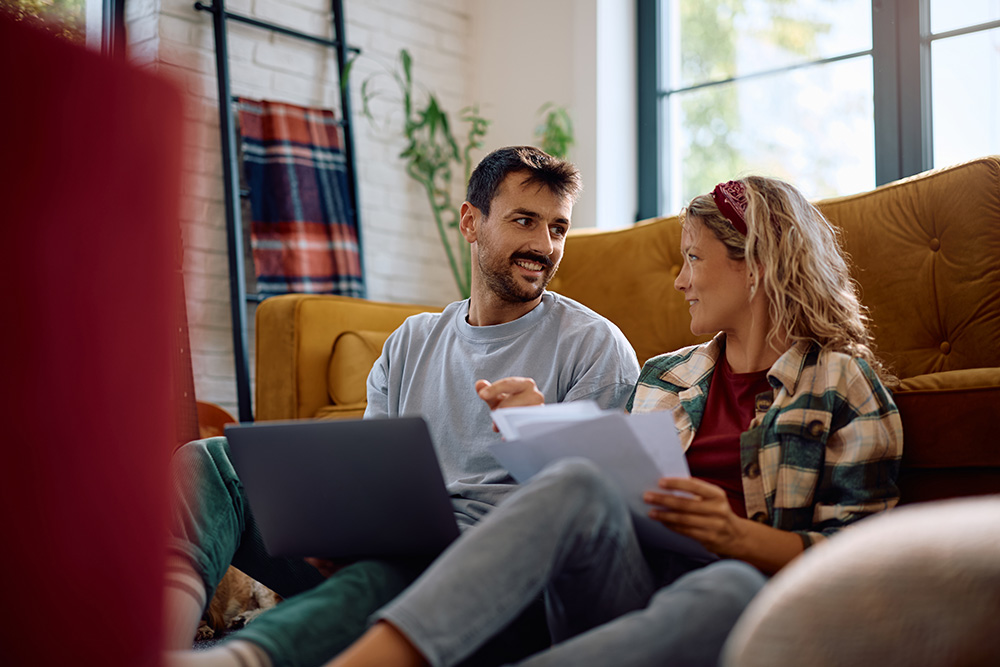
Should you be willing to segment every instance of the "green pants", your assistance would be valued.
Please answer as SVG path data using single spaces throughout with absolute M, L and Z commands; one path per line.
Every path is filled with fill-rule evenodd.
M 209 601 L 230 564 L 283 596 L 284 601 L 227 638 L 253 642 L 263 648 L 276 666 L 309 667 L 325 663 L 355 641 L 368 626 L 368 617 L 408 587 L 430 563 L 426 559 L 402 560 L 361 560 L 341 569 L 328 580 L 304 560 L 271 557 L 265 549 L 238 476 L 231 465 L 227 440 L 221 437 L 191 442 L 178 449 L 170 465 L 175 495 L 171 519 L 171 549 L 188 559 L 203 579 Z M 543 648 L 548 642 L 542 606 L 537 604 L 470 660 L 470 664 L 483 665 L 502 664 Z

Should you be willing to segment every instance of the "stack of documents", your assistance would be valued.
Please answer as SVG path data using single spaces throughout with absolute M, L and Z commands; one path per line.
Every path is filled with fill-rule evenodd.
M 644 547 L 674 551 L 697 559 L 712 560 L 717 558 L 695 540 L 678 534 L 648 516 L 651 507 L 641 500 L 644 491 L 655 490 L 660 477 L 689 477 L 690 473 L 670 412 L 657 412 L 630 416 L 620 411 L 603 411 L 592 401 L 574 402 L 531 407 L 499 409 L 493 412 L 493 418 L 504 440 L 491 446 L 492 453 L 519 483 L 526 482 L 550 463 L 568 457 L 582 457 L 595 463 L 620 490 L 631 511 L 637 536 Z

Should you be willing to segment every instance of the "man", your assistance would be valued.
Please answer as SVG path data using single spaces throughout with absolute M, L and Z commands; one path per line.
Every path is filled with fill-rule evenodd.
M 594 398 L 603 407 L 623 407 L 639 374 L 634 352 L 616 326 L 576 302 L 545 290 L 561 259 L 580 182 L 577 168 L 531 147 L 511 147 L 488 154 L 472 174 L 460 217 L 461 232 L 472 247 L 472 286 L 470 299 L 449 305 L 442 313 L 414 315 L 390 336 L 368 379 L 367 418 L 419 414 L 427 418 L 460 528 L 472 526 L 516 487 L 514 481 L 486 448 L 499 436 L 493 430 L 489 410 L 527 403 L 540 394 L 547 403 Z M 335 571 L 328 579 L 306 562 L 269 557 L 264 550 L 240 486 L 229 462 L 224 438 L 186 444 L 175 456 L 181 494 L 168 571 L 168 649 L 187 647 L 211 591 L 230 563 L 288 598 L 224 644 L 207 652 L 169 654 L 169 665 L 319 665 L 338 653 L 364 632 L 368 616 L 408 586 L 427 565 L 426 561 L 361 560 Z

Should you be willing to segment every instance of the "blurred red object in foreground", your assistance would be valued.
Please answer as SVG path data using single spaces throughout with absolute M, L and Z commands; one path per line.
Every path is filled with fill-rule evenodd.
M 174 365 L 178 327 L 178 232 L 182 99 L 177 89 L 155 76 L 57 40 L 0 16 L 0 218 L 4 244 L 0 273 L 6 294 L 0 336 L 2 456 L 0 460 L 0 524 L 3 528 L 0 568 L 5 601 L 0 630 L 0 654 L 5 665 L 85 664 L 129 667 L 158 664 L 167 497 L 166 464 L 176 438 Z

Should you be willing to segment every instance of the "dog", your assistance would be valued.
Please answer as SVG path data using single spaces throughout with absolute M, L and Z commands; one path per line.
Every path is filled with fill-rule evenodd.
M 234 567 L 229 567 L 217 588 L 213 598 L 205 612 L 196 633 L 196 640 L 211 639 L 224 632 L 241 628 L 262 613 L 276 605 L 282 598 L 266 587 Z M 225 410 L 214 404 L 197 401 L 200 438 L 206 438 L 224 435 L 224 425 L 230 423 L 237 423 L 236 419 Z
M 212 639 L 228 631 L 239 629 L 268 609 L 272 608 L 282 600 L 279 595 L 234 567 L 229 567 L 219 584 L 197 630 L 196 640 Z

